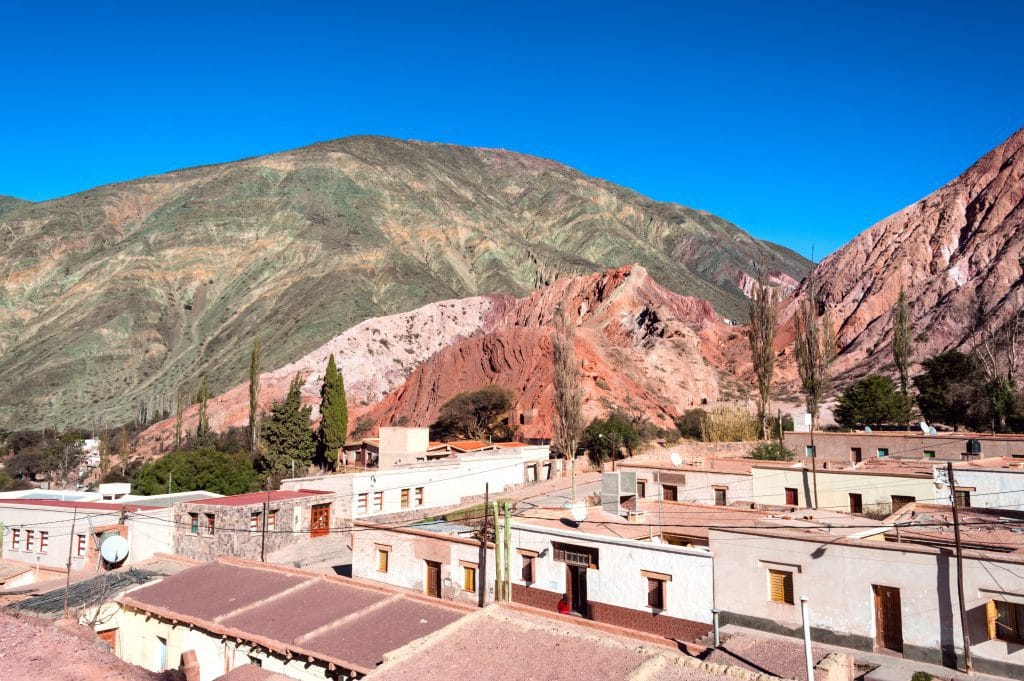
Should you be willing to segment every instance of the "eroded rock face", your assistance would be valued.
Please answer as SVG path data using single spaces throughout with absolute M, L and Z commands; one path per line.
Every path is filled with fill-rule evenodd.
M 706 399 L 713 402 L 719 395 L 717 340 L 729 328 L 721 324 L 709 303 L 673 293 L 657 284 L 643 267 L 630 266 L 583 277 L 562 279 L 521 299 L 496 295 L 433 303 L 408 313 L 368 320 L 352 328 L 301 359 L 262 375 L 260 405 L 264 411 L 283 398 L 295 373 L 303 378 L 303 402 L 313 406 L 313 422 L 318 420 L 319 391 L 328 355 L 333 353 L 346 380 L 351 427 L 366 414 L 379 424 L 430 425 L 444 402 L 457 393 L 491 383 L 505 384 L 520 395 L 514 414 L 521 422 L 521 437 L 550 437 L 553 392 L 551 346 L 552 321 L 561 303 L 576 325 L 575 345 L 581 364 L 585 394 L 584 412 L 588 419 L 620 407 L 668 428 L 674 416 Z M 248 424 L 248 383 L 243 383 L 208 401 L 208 419 L 215 432 Z M 175 419 L 170 418 L 151 427 L 139 437 L 138 451 L 151 454 L 173 446 Z M 183 432 L 195 431 L 197 406 L 185 410 Z
M 913 307 L 914 359 L 919 360 L 950 348 L 973 347 L 981 323 L 1000 325 L 1024 305 L 1024 128 L 975 163 L 959 177 L 918 202 L 876 224 L 822 262 L 814 271 L 822 302 L 830 310 L 835 323 L 841 354 L 836 363 L 837 371 L 855 374 L 878 370 L 891 361 L 890 349 L 893 312 L 901 287 L 905 288 Z M 806 293 L 806 281 L 787 303 L 782 317 L 789 325 L 796 305 Z M 789 328 L 781 341 L 792 336 Z

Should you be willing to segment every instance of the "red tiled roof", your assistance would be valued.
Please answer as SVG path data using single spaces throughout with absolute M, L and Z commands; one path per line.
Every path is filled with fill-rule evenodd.
M 453 449 L 459 450 L 465 452 L 486 448 L 492 446 L 490 443 L 485 442 L 478 440 L 465 440 L 461 441 L 453 441 L 444 443 Z
M 294 491 L 279 490 L 266 492 L 257 492 L 189 502 L 195 504 L 221 506 L 243 506 L 291 500 L 315 496 L 334 494 L 329 491 L 301 489 Z
M 0 504 L 7 505 L 22 505 L 86 510 L 105 511 L 119 511 L 123 509 L 129 512 L 152 510 L 158 510 L 163 507 L 155 506 L 150 506 L 133 503 L 127 504 L 112 502 L 94 502 L 68 501 L 44 499 L 0 499 Z

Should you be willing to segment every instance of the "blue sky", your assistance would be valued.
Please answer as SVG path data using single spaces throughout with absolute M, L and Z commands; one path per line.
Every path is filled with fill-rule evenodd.
M 1024 3 L 860 2 L 542 2 L 303 2 L 36 3 L 14 0 L 0 7 L 0 193 L 40 200 L 180 167 L 231 160 L 363 133 L 504 148 L 550 157 L 651 196 L 715 212 L 751 232 L 820 259 L 874 222 L 938 188 L 1024 124 L 1024 50 L 1019 45 Z

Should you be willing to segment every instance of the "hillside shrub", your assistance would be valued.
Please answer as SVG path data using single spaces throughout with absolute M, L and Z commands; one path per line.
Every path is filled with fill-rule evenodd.
M 788 461 L 794 459 L 795 453 L 776 441 L 759 444 L 750 451 L 750 456 L 755 459 L 761 460 L 782 461 Z
M 733 442 L 753 440 L 758 439 L 759 425 L 757 419 L 744 409 L 735 407 L 722 406 L 705 413 L 701 420 L 701 439 L 707 442 Z

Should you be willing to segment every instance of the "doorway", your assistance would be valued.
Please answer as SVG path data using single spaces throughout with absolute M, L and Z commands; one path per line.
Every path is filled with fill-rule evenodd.
M 425 562 L 426 569 L 425 590 L 426 595 L 437 598 L 441 598 L 441 563 L 429 560 Z
M 873 585 L 876 619 L 876 646 L 899 653 L 903 653 L 902 623 L 900 589 L 892 587 Z
M 584 617 L 589 617 L 589 612 L 587 596 L 587 567 L 575 565 L 566 565 L 567 573 L 566 580 L 567 590 L 572 611 Z

